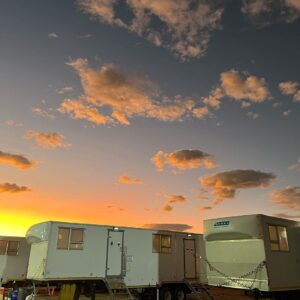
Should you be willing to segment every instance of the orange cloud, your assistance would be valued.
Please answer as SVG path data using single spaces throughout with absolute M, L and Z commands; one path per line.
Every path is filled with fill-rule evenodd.
M 269 186 L 270 182 L 276 178 L 275 174 L 252 170 L 234 170 L 230 171 L 222 172 L 205 177 L 200 177 L 199 179 L 201 184 L 211 190 L 211 193 L 217 197 L 213 202 L 213 204 L 218 204 L 223 201 L 227 199 L 233 199 L 235 196 L 237 190 L 241 189 L 245 189 L 261 187 L 265 187 Z
M 123 184 L 134 185 L 138 185 L 142 184 L 142 180 L 137 178 L 127 176 L 123 175 L 119 177 L 119 183 Z
M 156 153 L 151 159 L 152 162 L 155 166 L 158 171 L 161 172 L 164 170 L 164 165 L 167 164 L 174 170 L 175 169 L 183 170 L 199 168 L 199 167 L 203 166 L 206 168 L 213 168 L 217 166 L 212 155 L 206 153 L 199 150 L 189 150 L 183 149 L 185 150 L 178 150 L 170 153 L 166 153 L 161 150 Z
M 59 133 L 55 132 L 39 132 L 31 130 L 29 131 L 28 131 L 24 137 L 24 138 L 29 139 L 34 139 L 37 146 L 47 149 L 52 148 L 66 148 L 71 146 L 71 144 L 67 144 L 63 142 L 64 137 Z
M 7 183 L 0 183 L 0 193 L 6 192 L 11 193 L 18 193 L 27 191 L 31 191 L 28 187 L 24 186 L 18 186 L 18 185 L 14 183 L 10 183 L 6 182 Z
M 210 206 L 197 206 L 198 210 L 203 211 L 211 210 L 213 208 Z
M 79 7 L 94 18 L 98 18 L 101 22 L 127 29 L 128 31 L 133 32 L 139 36 L 143 37 L 158 47 L 162 46 L 172 51 L 183 60 L 204 55 L 208 47 L 211 32 L 222 28 L 220 26 L 223 9 L 212 3 L 205 1 L 200 1 L 191 6 L 189 0 L 182 0 L 178 1 L 170 0 L 153 0 L 149 1 L 145 0 L 130 0 L 126 1 L 127 8 L 129 9 L 133 16 L 131 20 L 127 22 L 121 20 L 118 16 L 117 10 L 118 4 L 114 1 L 92 0 L 78 0 Z M 155 18 L 160 21 L 160 28 L 153 26 Z
M 172 206 L 168 204 L 166 204 L 163 208 L 163 210 L 169 212 L 173 210 L 173 206 Z
M 300 187 L 298 186 L 287 186 L 289 187 L 279 190 L 277 190 L 273 191 L 271 195 L 273 204 L 274 203 L 280 205 L 286 208 L 296 210 L 300 210 Z
M 300 17 L 300 7 L 299 0 L 284 0 L 280 1 L 276 0 L 243 0 L 241 10 L 244 15 L 254 24 L 261 26 L 267 26 L 273 23 L 281 22 L 285 22 L 290 23 L 294 21 Z
M 95 107 L 90 105 L 86 105 L 83 101 L 70 99 L 65 99 L 61 104 L 59 109 L 57 110 L 62 113 L 66 113 L 70 114 L 73 119 L 85 119 L 96 124 L 106 124 L 112 122 L 112 119 L 99 113 L 98 109 Z
M 25 156 L 17 154 L 13 154 L 0 151 L 0 164 L 3 164 L 8 165 L 14 167 L 18 169 L 25 170 L 32 169 L 35 167 L 36 163 L 27 159 Z
M 195 107 L 192 111 L 193 116 L 199 119 L 203 119 L 207 117 L 208 116 L 212 116 L 212 114 L 209 110 L 207 106 L 203 106 L 205 107 L 196 108 Z
M 58 110 L 62 113 L 69 113 L 73 119 L 86 119 L 97 124 L 119 123 L 123 125 L 129 125 L 131 117 L 138 116 L 142 116 L 150 118 L 154 118 L 163 121 L 175 121 L 181 119 L 193 109 L 195 103 L 192 99 L 184 99 L 179 96 L 175 97 L 174 101 L 164 98 L 160 103 L 157 99 L 159 95 L 159 88 L 144 75 L 126 75 L 112 65 L 105 65 L 100 68 L 95 70 L 89 67 L 86 59 L 78 59 L 67 63 L 77 72 L 80 77 L 84 93 L 78 100 L 65 99 Z M 103 107 L 109 107 L 111 110 L 110 114 L 103 114 Z
M 221 100 L 224 96 L 224 92 L 223 91 L 219 86 L 211 91 L 209 96 L 208 97 L 204 97 L 202 100 L 204 104 L 208 105 L 217 110 L 218 109 L 219 109 L 221 104 Z
M 266 100 L 271 96 L 267 87 L 265 79 L 256 77 L 257 76 L 250 75 L 244 78 L 238 71 L 233 69 L 226 72 L 221 73 L 220 77 L 221 83 L 222 88 L 225 95 L 233 99 L 238 100 L 246 99 L 256 103 L 264 102 Z
M 299 83 L 297 82 L 288 81 L 286 82 L 280 82 L 278 86 L 280 90 L 283 95 L 293 95 L 293 98 L 295 102 L 300 102 L 300 89 L 298 89 Z
M 143 227 L 144 228 L 157 230 L 161 230 L 178 231 L 184 231 L 192 229 L 193 227 L 187 224 L 177 224 L 159 223 L 152 223 L 150 224 L 144 224 Z
M 186 197 L 181 195 L 169 195 L 167 198 L 168 202 L 171 203 L 175 203 L 186 202 Z

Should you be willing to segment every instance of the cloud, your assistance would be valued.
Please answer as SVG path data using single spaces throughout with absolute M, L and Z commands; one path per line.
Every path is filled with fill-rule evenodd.
M 8 120 L 4 122 L 4 125 L 7 127 L 12 127 L 19 128 L 24 126 L 24 124 L 17 122 L 16 122 L 13 120 Z
M 94 36 L 91 34 L 83 34 L 85 35 L 80 35 L 79 38 L 82 39 L 88 39 Z
M 158 47 L 163 47 L 169 49 L 183 60 L 190 58 L 198 58 L 206 53 L 212 32 L 221 28 L 221 20 L 223 9 L 211 1 L 201 0 L 197 0 L 192 3 L 188 0 L 166 0 L 162 1 L 158 0 L 132 0 L 122 1 L 123 5 L 125 4 L 132 15 L 132 18 L 126 22 L 119 17 L 118 10 L 119 10 L 118 1 L 96 0 L 76 0 L 82 11 L 99 20 L 110 25 L 122 28 L 134 33 L 146 39 Z
M 266 80 L 264 78 L 260 78 L 253 75 L 245 75 L 236 70 L 232 69 L 231 70 L 220 73 L 220 82 L 217 87 L 213 88 L 208 96 L 202 98 L 202 102 L 206 105 L 216 110 L 220 109 L 222 100 L 223 98 L 227 97 L 237 101 L 241 102 L 241 108 L 247 108 L 253 105 L 252 104 L 265 102 L 266 100 L 270 99 L 270 92 L 267 86 Z M 251 113 L 250 117 L 256 118 L 259 116 L 255 113 Z
M 173 171 L 177 169 L 182 170 L 193 169 L 201 167 L 212 168 L 216 167 L 216 164 L 212 155 L 206 153 L 199 150 L 194 150 L 185 149 L 181 150 L 177 150 L 173 152 L 167 153 L 160 150 L 151 158 L 152 163 L 154 164 L 158 172 L 163 172 L 164 168 L 164 165 L 168 165 Z
M 277 213 L 272 215 L 275 217 L 281 218 L 292 219 L 298 219 L 300 218 L 300 214 L 296 215 L 294 215 L 283 213 Z
M 283 112 L 283 116 L 285 117 L 289 116 L 292 112 L 291 110 L 287 110 Z
M 58 35 L 56 33 L 52 32 L 48 34 L 48 37 L 52 39 L 58 38 Z
M 18 169 L 25 170 L 32 169 L 35 167 L 36 163 L 37 162 L 31 161 L 24 156 L 19 154 L 13 154 L 5 152 L 0 151 L 0 164 L 3 164 L 8 165 L 14 167 Z
M 58 93 L 59 94 L 63 94 L 73 92 L 74 90 L 72 86 L 65 86 L 59 90 Z
M 283 95 L 292 95 L 296 93 L 298 89 L 298 82 L 286 81 L 288 82 L 280 82 L 278 86 L 280 90 Z
M 221 100 L 224 96 L 224 92 L 223 91 L 219 86 L 211 91 L 209 96 L 207 97 L 202 98 L 203 103 L 210 106 L 216 110 L 218 110 L 219 109 L 221 104 Z
M 144 228 L 156 230 L 161 230 L 178 231 L 184 231 L 192 229 L 193 227 L 187 224 L 177 224 L 159 223 L 152 223 L 150 224 L 144 224 L 142 227 Z
M 249 113 L 248 111 L 246 115 L 251 118 L 255 120 L 255 119 L 259 118 L 259 114 L 252 111 L 249 111 Z
M 211 190 L 211 192 L 216 198 L 213 202 L 213 204 L 218 204 L 223 201 L 227 199 L 234 199 L 237 190 L 244 189 L 263 187 L 267 187 L 271 184 L 269 183 L 277 177 L 271 173 L 267 173 L 249 169 L 251 170 L 235 170 L 222 172 L 210 175 L 206 177 L 200 177 L 199 179 L 201 184 Z
M 193 116 L 199 119 L 203 119 L 207 117 L 207 116 L 210 117 L 212 116 L 212 114 L 209 110 L 207 106 L 203 106 L 205 107 L 196 108 L 192 110 L 192 112 Z
M 177 203 L 186 202 L 186 197 L 181 195 L 169 195 L 167 198 L 168 202 L 171 203 Z
M 299 85 L 299 83 L 298 82 L 286 81 L 288 82 L 283 82 L 279 83 L 278 87 L 282 94 L 285 95 L 293 95 L 293 100 L 296 102 L 300 102 L 300 89 L 298 89 Z
M 283 104 L 280 102 L 274 102 L 272 105 L 272 107 L 276 108 L 281 106 Z
M 34 139 L 37 146 L 38 146 L 45 149 L 54 148 L 66 148 L 71 146 L 71 144 L 65 143 L 63 142 L 64 138 L 60 133 L 54 132 L 40 132 L 32 130 L 30 130 L 25 134 L 24 138 L 27 139 Z
M 213 208 L 210 206 L 197 206 L 197 209 L 201 211 L 205 211 L 210 210 Z
M 289 209 L 296 210 L 300 210 L 300 187 L 298 186 L 289 186 L 283 189 L 273 191 L 271 195 L 272 199 L 272 202 L 279 205 Z
M 300 7 L 299 0 L 243 0 L 241 10 L 244 15 L 250 20 L 250 22 L 261 27 L 270 25 L 274 23 L 283 22 L 290 23 L 294 21 L 300 17 Z
M 55 115 L 50 114 L 46 111 L 40 108 L 32 108 L 32 112 L 42 117 L 46 118 L 50 120 L 54 120 L 56 118 Z
M 18 186 L 17 184 L 13 183 L 9 183 L 5 182 L 7 183 L 0 183 L 0 193 L 6 192 L 11 193 L 18 193 L 27 191 L 31 191 L 32 190 L 25 186 Z
M 124 175 L 123 175 L 119 177 L 119 183 L 123 184 L 134 185 L 138 185 L 142 184 L 142 180 L 137 178 L 131 177 Z
M 184 99 L 178 95 L 172 102 L 169 98 L 162 101 L 158 102 L 159 91 L 158 87 L 144 75 L 127 75 L 123 73 L 114 66 L 110 65 L 105 65 L 95 70 L 89 67 L 86 59 L 77 59 L 68 63 L 77 73 L 80 77 L 84 93 L 79 99 L 65 99 L 58 110 L 62 113 L 69 113 L 73 119 L 86 119 L 97 124 L 102 124 L 119 123 L 123 125 L 129 125 L 131 117 L 138 116 L 144 116 L 150 118 L 154 118 L 163 121 L 172 121 L 179 120 L 191 111 L 195 104 L 194 100 L 188 99 Z M 105 115 L 103 111 L 107 111 Z
M 113 120 L 110 117 L 102 115 L 98 110 L 97 108 L 91 105 L 86 105 L 83 101 L 70 99 L 65 99 L 61 104 L 59 109 L 57 110 L 62 113 L 66 113 L 70 115 L 72 119 L 84 119 L 96 124 L 101 125 L 109 123 Z
M 242 75 L 237 71 L 233 69 L 226 72 L 221 73 L 220 77 L 221 85 L 224 94 L 229 97 L 237 101 L 245 99 L 254 103 L 259 103 L 263 102 L 269 98 L 270 94 L 268 89 L 264 78 L 259 78 L 253 75 L 245 76 Z
M 167 202 L 163 208 L 163 210 L 169 212 L 173 210 L 174 206 L 174 204 L 179 203 L 183 203 L 187 201 L 186 197 L 182 195 L 178 195 L 174 194 L 172 195 L 166 195 L 165 197 L 167 201 Z
M 173 210 L 173 206 L 169 205 L 171 204 L 166 204 L 163 208 L 163 210 L 169 212 Z
M 296 163 L 288 167 L 288 169 L 292 171 L 296 171 L 300 172 L 300 157 L 298 158 Z

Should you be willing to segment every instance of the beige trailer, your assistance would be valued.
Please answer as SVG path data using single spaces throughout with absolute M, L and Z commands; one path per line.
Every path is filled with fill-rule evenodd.
M 206 251 L 207 271 L 208 284 L 211 285 L 243 289 L 257 289 L 263 292 L 288 291 L 300 289 L 300 234 L 299 223 L 295 221 L 258 214 L 259 215 L 248 215 L 208 220 L 204 220 L 204 235 Z
M 8 283 L 23 281 L 26 279 L 27 266 L 28 264 L 30 250 L 30 246 L 24 237 L 19 237 L 1 236 L 0 239 L 0 286 L 10 284 Z
M 146 292 L 159 286 L 162 292 L 166 294 L 165 299 L 171 294 L 180 300 L 189 290 L 189 285 L 193 282 L 206 282 L 205 265 L 200 267 L 200 256 L 203 255 L 204 246 L 202 235 L 198 234 L 178 232 L 121 227 L 82 224 L 58 222 L 45 222 L 32 226 L 27 232 L 26 237 L 31 246 L 31 250 L 28 268 L 27 278 L 31 280 L 49 282 L 66 281 L 70 282 L 97 281 L 102 280 L 108 283 L 113 280 L 121 280 L 127 288 L 135 291 Z

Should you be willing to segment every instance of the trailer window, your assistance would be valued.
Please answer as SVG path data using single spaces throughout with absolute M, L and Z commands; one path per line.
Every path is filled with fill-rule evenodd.
M 0 240 L 0 255 L 6 255 L 6 253 L 8 241 L 2 240 Z
M 153 234 L 153 239 L 152 237 L 153 244 L 153 248 L 152 252 L 157 253 L 171 253 L 172 247 L 172 243 L 171 236 L 169 235 L 167 235 Z
M 271 247 L 271 250 L 276 251 L 289 251 L 289 248 L 287 235 L 287 231 L 285 226 L 283 226 L 269 225 L 269 235 Z
M 19 247 L 19 243 L 18 241 L 14 241 L 0 240 L 0 255 L 1 255 L 17 256 L 18 254 Z
M 83 229 L 71 229 L 71 232 L 70 247 L 68 248 L 72 249 L 76 249 L 80 250 L 83 249 Z
M 66 228 L 59 228 L 58 231 L 57 249 L 74 250 L 82 250 L 84 241 L 83 240 L 83 233 L 84 229 Z

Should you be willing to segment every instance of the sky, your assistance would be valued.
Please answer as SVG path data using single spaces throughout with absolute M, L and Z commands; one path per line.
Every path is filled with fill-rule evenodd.
M 223 1 L 193 0 L 76 0 L 27 1 L 5 0 L 0 3 L 0 179 L 0 235 L 23 235 L 32 224 L 48 220 L 154 228 L 164 228 L 202 232 L 204 219 L 258 213 L 296 219 L 300 217 L 300 0 L 231 0 Z

